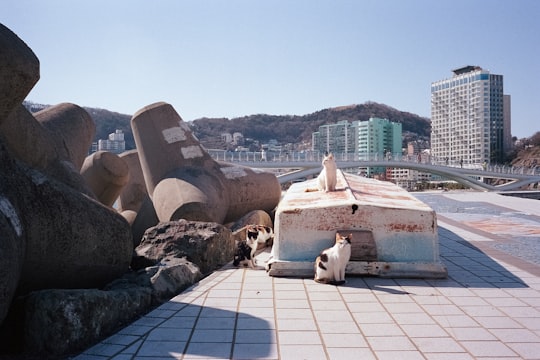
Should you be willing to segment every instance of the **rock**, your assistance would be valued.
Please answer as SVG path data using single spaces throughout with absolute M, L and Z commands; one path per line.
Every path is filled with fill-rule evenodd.
M 179 258 L 184 258 L 198 266 L 201 272 L 205 276 L 232 260 L 234 255 L 234 241 L 231 235 L 231 231 L 224 226 L 217 223 L 192 221 L 182 220 L 161 223 L 154 227 L 147 230 L 140 244 L 135 250 L 136 254 L 150 261 L 157 263 L 168 257 Z
M 48 355 L 63 355 L 72 354 L 85 349 L 94 344 L 97 340 L 109 335 L 134 320 L 136 316 L 146 312 L 151 304 L 151 288 L 129 287 L 122 289 L 105 291 L 93 289 L 61 290 L 44 290 L 31 293 L 24 301 L 24 335 L 23 344 L 25 353 L 40 354 L 44 357 Z
M 16 35 L 4 25 L 0 24 L 0 125 L 4 121 L 13 110 L 21 104 L 36 83 L 39 79 L 39 60 L 29 47 Z

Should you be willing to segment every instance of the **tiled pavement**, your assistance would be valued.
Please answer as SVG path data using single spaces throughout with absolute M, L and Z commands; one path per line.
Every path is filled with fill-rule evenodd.
M 269 277 L 264 270 L 240 269 L 226 266 L 99 344 L 78 355 L 75 360 L 99 359 L 310 359 L 540 359 L 540 266 L 484 245 L 493 241 L 485 230 L 480 231 L 451 220 L 446 221 L 439 216 L 439 236 L 441 256 L 449 271 L 449 279 L 439 280 L 407 279 L 386 279 L 374 277 L 348 277 L 345 286 L 318 285 L 311 279 Z M 540 212 L 540 203 L 513 201 L 513 211 L 530 214 L 532 207 Z M 529 227 L 536 218 L 536 229 L 540 230 L 540 213 L 527 219 Z M 483 198 L 484 206 L 501 206 L 494 202 L 490 204 Z M 532 235 L 530 241 L 540 241 L 540 236 Z M 493 234 L 494 239 L 504 239 L 501 234 Z

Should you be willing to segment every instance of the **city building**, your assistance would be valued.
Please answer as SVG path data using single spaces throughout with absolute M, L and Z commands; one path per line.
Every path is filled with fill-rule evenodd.
M 345 120 L 342 120 L 334 124 L 323 125 L 319 126 L 319 131 L 312 134 L 312 149 L 319 151 L 322 153 L 336 153 L 343 154 L 354 153 L 356 152 L 355 135 L 355 130 L 349 121 Z
M 503 96 L 503 76 L 492 74 L 488 71 L 478 66 L 466 66 L 454 70 L 451 78 L 433 82 L 431 86 L 431 153 L 433 161 L 444 162 L 450 164 L 479 165 L 485 163 L 502 163 L 506 152 L 511 144 L 510 96 Z
M 124 134 L 122 130 L 117 129 L 114 133 L 110 133 L 107 140 L 98 140 L 97 149 L 99 151 L 106 151 L 118 154 L 125 152 L 125 145 Z
M 367 121 L 357 121 L 353 122 L 353 126 L 356 130 L 355 136 L 356 144 L 355 152 L 361 160 L 380 159 L 383 157 L 389 160 L 396 157 L 402 158 L 402 123 L 391 122 L 387 119 L 375 118 L 371 118 Z
M 337 154 L 349 154 L 361 160 L 375 159 L 377 158 L 382 159 L 386 156 L 401 156 L 402 152 L 402 124 L 391 122 L 387 119 L 371 118 L 366 121 L 355 121 L 350 123 L 346 120 L 342 120 L 335 124 L 321 125 L 318 130 L 312 134 L 312 150 L 323 153 L 327 152 Z
M 350 123 L 346 120 L 342 120 L 335 124 L 321 125 L 319 131 L 312 133 L 312 150 L 322 153 L 330 153 L 339 154 L 340 158 L 347 157 L 350 159 L 367 160 L 380 160 L 385 159 L 389 160 L 396 157 L 402 158 L 402 123 L 391 122 L 387 119 L 375 118 L 371 118 L 366 121 L 354 121 Z M 359 172 L 367 176 L 372 176 L 375 174 L 384 173 L 384 168 L 379 167 L 377 168 L 367 168 L 359 169 Z

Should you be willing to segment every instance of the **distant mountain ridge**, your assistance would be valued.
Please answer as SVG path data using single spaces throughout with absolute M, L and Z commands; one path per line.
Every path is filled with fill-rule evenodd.
M 415 139 L 429 140 L 431 128 L 430 120 L 411 113 L 400 111 L 389 106 L 373 102 L 369 102 L 362 104 L 357 104 L 325 109 L 306 115 L 277 115 L 257 114 L 232 119 L 224 118 L 203 118 L 194 120 L 191 125 L 195 133 L 202 142 L 219 136 L 224 132 L 241 132 L 245 137 L 264 141 L 274 139 L 283 144 L 290 143 L 296 144 L 309 143 L 313 132 L 318 131 L 319 126 L 326 124 L 334 124 L 341 120 L 356 121 L 367 121 L 371 117 L 385 118 L 393 122 L 402 123 L 404 136 L 406 139 L 417 140 Z
M 311 142 L 311 133 L 317 131 L 320 125 L 337 123 L 342 120 L 347 120 L 351 122 L 356 120 L 365 121 L 372 117 L 385 118 L 393 122 L 399 122 L 403 124 L 404 139 L 418 139 L 429 140 L 431 127 L 429 119 L 407 112 L 400 111 L 387 105 L 371 102 L 362 103 L 325 109 L 306 115 L 279 115 L 257 114 L 234 118 L 202 118 L 187 122 L 203 145 L 219 143 L 222 133 L 241 132 L 245 138 L 251 138 L 262 142 L 275 139 L 282 144 L 306 144 Z M 125 134 L 126 149 L 134 149 L 135 145 L 130 124 L 131 116 L 98 108 L 82 107 L 89 113 L 96 123 L 96 135 L 94 141 L 101 139 L 107 139 L 109 134 L 120 128 Z M 49 106 L 25 101 L 24 106 L 31 112 L 37 112 Z

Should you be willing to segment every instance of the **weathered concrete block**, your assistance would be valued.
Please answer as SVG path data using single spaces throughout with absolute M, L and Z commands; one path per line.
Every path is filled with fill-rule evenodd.
M 32 290 L 48 288 L 78 288 L 99 287 L 120 276 L 129 269 L 133 249 L 129 224 L 119 214 L 60 182 L 51 179 L 39 171 L 16 165 L 4 180 L 8 182 L 7 191 L 17 200 L 11 202 L 20 219 L 26 244 L 25 257 L 17 292 L 23 294 Z
M 134 248 L 139 244 L 146 230 L 158 224 L 159 220 L 152 202 L 147 192 L 143 174 L 137 150 L 136 149 L 127 151 L 119 155 L 126 163 L 129 169 L 130 176 L 128 182 L 123 188 L 118 198 L 118 210 L 131 226 L 132 231 Z
M 0 24 L 0 125 L 4 121 L 13 110 L 22 103 L 30 91 L 39 79 L 39 60 L 29 47 L 15 34 L 4 25 Z
M 183 218 L 194 220 L 211 221 L 221 223 L 234 221 L 248 212 L 256 209 L 271 211 L 277 206 L 281 195 L 281 188 L 274 174 L 258 172 L 248 168 L 218 163 L 204 150 L 187 125 L 170 105 L 165 103 L 156 103 L 143 108 L 133 116 L 131 123 L 148 192 L 153 201 L 155 209 L 161 222 Z
M 70 161 L 79 172 L 87 155 L 95 134 L 96 129 L 94 121 L 88 113 L 82 108 L 74 104 L 68 103 L 62 103 L 57 105 L 46 108 L 34 114 L 37 121 L 47 130 L 55 144 L 56 150 L 60 160 L 65 161 Z
M 361 177 L 339 171 L 336 192 L 306 191 L 316 187 L 316 179 L 291 185 L 276 211 L 274 245 L 272 250 L 273 260 L 269 266 L 271 275 L 281 276 L 286 275 L 311 276 L 313 272 L 313 264 L 320 251 L 331 246 L 336 232 L 353 233 L 351 260 L 347 267 L 347 274 L 369 274 L 382 276 L 439 278 L 447 275 L 446 269 L 440 261 L 436 216 L 435 211 L 394 184 Z
M 129 170 L 127 165 L 124 160 L 114 153 L 103 151 L 99 151 L 87 156 L 81 169 L 81 175 L 92 190 L 100 202 L 105 205 L 111 207 L 119 196 L 124 186 L 128 183 L 129 175 Z
M 30 166 L 42 170 L 46 170 L 52 162 L 58 160 L 58 156 L 54 142 L 41 125 L 23 105 L 19 105 L 0 125 L 0 134 L 4 143 L 13 155 Z

